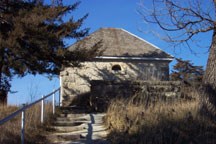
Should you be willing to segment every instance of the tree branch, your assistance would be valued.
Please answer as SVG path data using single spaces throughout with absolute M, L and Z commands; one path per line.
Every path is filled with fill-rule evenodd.
M 197 0 L 188 0 L 187 3 L 182 3 L 182 5 L 181 5 L 175 1 L 171 0 L 152 0 L 152 8 L 147 9 L 142 2 L 138 11 L 138 12 L 142 17 L 144 21 L 148 23 L 155 24 L 165 31 L 170 32 L 167 37 L 166 41 L 180 43 L 184 42 L 188 42 L 193 37 L 198 34 L 208 32 L 214 29 L 214 19 L 212 19 L 210 11 L 205 11 L 203 10 L 204 6 L 202 5 L 201 1 Z M 173 32 L 177 32 L 177 34 L 173 35 L 172 31 Z

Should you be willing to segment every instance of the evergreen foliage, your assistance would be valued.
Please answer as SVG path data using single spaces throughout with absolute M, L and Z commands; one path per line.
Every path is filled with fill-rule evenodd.
M 171 80 L 183 81 L 187 83 L 193 83 L 191 82 L 200 83 L 202 82 L 203 74 L 204 76 L 204 71 L 202 66 L 196 66 L 188 60 L 184 60 L 176 58 L 177 62 L 175 66 L 174 64 L 173 70 L 170 76 L 171 78 Z
M 79 2 L 69 5 L 63 5 L 61 1 L 57 2 L 53 1 L 53 4 L 46 4 L 41 0 L 0 0 L 0 100 L 6 97 L 1 93 L 10 92 L 10 81 L 14 75 L 22 77 L 29 73 L 32 74 L 59 74 L 59 71 L 65 66 L 75 66 L 81 61 L 92 57 L 96 54 L 96 50 L 100 45 L 97 43 L 91 51 L 83 50 L 78 50 L 71 52 L 67 51 L 65 43 L 65 38 L 70 39 L 80 39 L 87 35 L 88 29 L 81 29 L 84 20 L 87 18 L 87 14 L 76 20 L 74 18 L 71 14 L 78 6 Z M 66 15 L 70 19 L 65 20 Z

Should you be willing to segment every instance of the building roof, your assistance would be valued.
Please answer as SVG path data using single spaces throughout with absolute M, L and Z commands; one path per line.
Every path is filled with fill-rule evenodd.
M 88 36 L 82 40 L 81 40 L 77 42 L 73 45 L 69 47 L 70 52 L 71 51 L 78 47 L 85 48 L 91 48 L 93 45 L 101 40 L 102 42 L 102 48 L 103 52 L 101 56 L 104 57 L 123 57 L 125 58 L 130 57 L 151 58 L 163 58 L 171 60 L 173 57 L 160 49 L 156 46 L 133 34 L 123 29 L 113 28 L 101 28 Z

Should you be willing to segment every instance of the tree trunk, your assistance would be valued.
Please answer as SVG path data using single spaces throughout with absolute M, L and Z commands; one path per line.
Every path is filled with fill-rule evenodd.
M 7 105 L 7 92 L 4 90 L 2 85 L 3 85 L 2 71 L 2 64 L 0 64 L 0 105 Z
M 208 60 L 205 73 L 203 78 L 202 85 L 202 89 L 201 93 L 202 99 L 202 107 L 201 111 L 205 113 L 204 114 L 210 117 L 211 118 L 216 120 L 216 23 L 215 26 L 212 38 L 212 43 L 210 49 Z
M 1 85 L 0 87 L 0 105 L 3 105 L 1 104 L 6 105 L 7 103 L 7 94 L 8 92 L 3 89 Z M 3 83 L 2 81 L 2 77 L 1 66 L 0 67 L 0 85 L 4 84 Z
M 4 51 L 5 50 L 1 49 L 0 54 L 0 105 L 3 105 L 1 104 L 6 105 L 7 103 L 7 94 L 8 92 L 2 87 L 4 87 L 3 84 L 4 86 L 3 79 L 3 71 L 4 57 Z
M 7 105 L 7 92 L 3 90 L 0 90 L 0 105 Z

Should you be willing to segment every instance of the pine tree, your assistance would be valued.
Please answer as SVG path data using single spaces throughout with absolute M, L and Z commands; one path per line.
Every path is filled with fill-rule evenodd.
M 196 83 L 197 84 L 201 84 L 204 73 L 203 67 L 201 66 L 196 66 L 188 60 L 184 60 L 176 58 L 177 62 L 174 66 L 173 69 L 173 70 L 170 76 L 171 78 L 171 80 L 183 81 L 183 82 L 188 84 L 192 84 Z
M 0 3 L 0 101 L 3 102 L 6 98 L 7 93 L 10 91 L 10 80 L 16 75 L 22 77 L 29 73 L 32 74 L 45 74 L 43 73 L 54 75 L 59 73 L 63 66 L 73 66 L 79 64 L 79 61 L 93 57 L 99 44 L 95 44 L 95 49 L 90 52 L 77 50 L 78 51 L 68 52 L 64 42 L 66 38 L 69 39 L 80 39 L 87 35 L 89 29 L 81 29 L 84 20 L 86 19 L 87 15 L 86 15 L 76 21 L 71 14 L 69 20 L 64 20 L 65 16 L 74 11 L 78 7 L 79 3 L 75 3 L 70 5 L 65 6 L 59 3 L 54 5 L 50 4 L 46 4 L 41 0 L 1 0 Z

